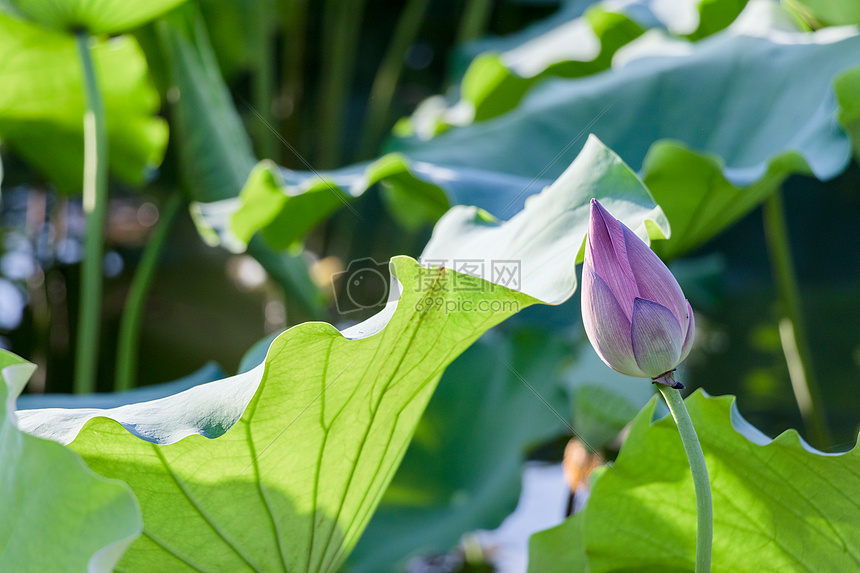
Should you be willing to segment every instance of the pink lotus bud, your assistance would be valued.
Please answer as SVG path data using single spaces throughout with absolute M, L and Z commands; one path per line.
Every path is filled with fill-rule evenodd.
M 694 338 L 695 324 L 692 310 L 676 280 L 666 266 L 637 235 L 607 212 L 596 200 L 592 199 L 582 278 L 582 313 L 585 330 L 592 345 L 602 360 L 613 369 L 628 376 L 652 378 L 656 382 L 679 388 L 684 387 L 672 378 L 672 371 L 688 356 Z

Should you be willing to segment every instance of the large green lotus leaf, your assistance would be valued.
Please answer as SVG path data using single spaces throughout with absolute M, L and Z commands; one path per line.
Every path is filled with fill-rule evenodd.
M 81 192 L 83 177 L 83 127 L 84 105 L 80 66 L 74 40 L 71 36 L 51 31 L 29 23 L 16 20 L 0 12 L 0 83 L 0 139 L 41 171 L 64 192 Z M 159 97 L 151 83 L 145 58 L 134 38 L 129 35 L 98 42 L 92 52 L 105 101 L 110 149 L 109 156 L 111 172 L 129 182 L 141 182 L 162 160 L 168 133 L 166 122 L 155 115 L 159 108 Z
M 727 27 L 738 15 L 749 0 L 675 0 L 670 3 L 659 0 L 626 0 L 622 1 L 584 1 L 561 2 L 557 11 L 546 18 L 531 24 L 522 30 L 503 36 L 487 36 L 460 47 L 461 54 L 455 54 L 453 65 L 457 66 L 457 56 L 464 57 L 475 56 L 485 52 L 504 53 L 518 48 L 554 31 L 579 18 L 590 9 L 596 8 L 607 12 L 624 15 L 644 29 L 658 28 L 663 29 L 676 36 L 697 39 L 705 37 Z M 452 76 L 456 80 L 463 78 L 461 74 Z
M 507 333 L 494 329 L 472 346 L 447 369 L 420 422 L 402 464 L 350 560 L 349 572 L 402 571 L 409 556 L 448 551 L 468 531 L 496 528 L 514 509 L 520 494 L 522 464 L 529 448 L 567 432 L 564 420 L 569 419 L 569 407 L 560 371 L 571 355 L 572 343 L 559 331 L 529 330 L 520 328 Z
M 766 162 L 766 171 L 750 185 L 734 184 L 729 180 L 725 162 L 715 154 L 697 152 L 676 141 L 660 140 L 652 145 L 643 163 L 644 180 L 658 200 L 677 231 L 671 242 L 655 245 L 654 250 L 665 259 L 674 258 L 703 243 L 749 212 L 780 187 L 783 181 L 792 173 L 813 174 L 805 157 L 789 149 L 774 155 Z M 822 180 L 837 175 L 845 166 L 834 168 L 817 174 Z M 851 143 L 846 141 L 849 151 Z
M 306 234 L 338 208 L 342 207 L 380 181 L 385 186 L 388 203 L 398 220 L 408 227 L 432 224 L 446 212 L 449 206 L 448 196 L 437 186 L 418 177 L 403 156 L 390 154 L 366 166 L 354 166 L 332 174 L 288 173 L 302 179 L 290 184 L 277 166 L 269 161 L 261 162 L 250 175 L 241 193 L 229 223 L 229 228 L 242 246 L 246 245 L 257 231 L 262 230 L 266 241 L 276 248 L 285 249 L 300 242 Z
M 679 41 L 640 44 L 637 51 L 628 43 L 625 64 L 608 72 L 579 79 L 546 81 L 533 89 L 515 110 L 488 121 L 453 129 L 429 141 L 403 140 L 396 147 L 412 160 L 453 167 L 461 166 L 525 177 L 555 177 L 580 146 L 582 132 L 591 131 L 607 142 L 633 169 L 638 170 L 675 228 L 672 238 L 661 246 L 663 255 L 674 256 L 707 240 L 732 220 L 744 214 L 792 173 L 807 173 L 826 180 L 842 172 L 851 158 L 851 143 L 838 121 L 838 109 L 832 86 L 834 79 L 860 60 L 860 36 L 854 28 L 829 29 L 810 34 L 791 30 L 792 20 L 775 5 L 755 1 L 730 28 L 696 43 L 682 44 L 684 55 L 677 55 Z
M 185 1 L 186 0 L 155 0 L 135 1 L 113 0 L 3 0 L 8 6 L 43 26 L 66 32 L 82 29 L 92 34 L 114 34 L 137 27 L 157 17 Z
M 100 474 L 125 480 L 137 494 L 144 512 L 144 533 L 119 562 L 122 571 L 247 570 L 334 571 L 343 562 L 365 527 L 406 450 L 419 419 L 445 367 L 484 332 L 517 311 L 538 301 L 557 303 L 569 297 L 575 287 L 574 265 L 583 248 L 590 197 L 596 197 L 631 228 L 667 234 L 666 222 L 641 183 L 614 153 L 593 138 L 566 174 L 506 223 L 494 222 L 473 208 L 453 209 L 436 228 L 433 258 L 521 261 L 516 290 L 451 270 L 431 270 L 404 256 L 392 259 L 393 296 L 383 312 L 342 332 L 325 323 L 306 323 L 288 330 L 274 341 L 263 364 L 241 375 L 196 387 L 168 398 L 109 410 L 41 410 L 20 412 L 21 426 L 35 433 L 70 445 Z M 483 256 L 477 251 L 481 244 L 489 246 Z
M 712 398 L 699 391 L 685 400 L 704 451 L 712 486 L 714 515 L 713 571 L 751 572 L 768 571 L 854 571 L 860 563 L 860 486 L 857 479 L 860 468 L 860 447 L 841 455 L 819 453 L 802 441 L 794 430 L 788 430 L 772 441 L 739 416 L 733 397 Z M 656 400 L 639 414 L 612 470 L 605 471 L 596 481 L 584 513 L 583 535 L 591 573 L 614 571 L 690 571 L 694 568 L 696 517 L 694 488 L 687 461 L 675 424 L 669 416 L 651 424 Z M 568 544 L 541 549 L 559 554 L 567 551 Z
M 514 109 L 525 94 L 534 84 L 549 77 L 577 77 L 589 75 L 609 68 L 612 56 L 618 48 L 642 34 L 643 29 L 626 15 L 609 11 L 599 5 L 591 7 L 583 17 L 570 21 L 531 41 L 501 54 L 489 52 L 479 55 L 470 65 L 461 84 L 461 102 L 447 112 L 455 120 L 466 111 L 458 109 L 468 105 L 471 112 L 465 115 L 473 121 L 483 121 Z
M 84 464 L 79 455 L 51 441 L 31 436 L 18 429 L 15 413 L 15 402 L 34 370 L 35 366 L 0 348 L 0 459 L 0 507 L 4 508 L 0 525 L 0 570 L 19 573 L 64 572 L 111 572 L 123 552 L 141 532 L 142 524 L 139 506 L 127 485 L 97 475 Z
M 527 197 L 551 183 L 551 179 L 522 177 L 458 166 L 452 168 L 421 162 L 413 162 L 394 152 L 368 164 L 359 164 L 332 171 L 316 172 L 280 169 L 269 161 L 260 162 L 250 175 L 239 197 L 217 201 L 195 203 L 194 208 L 198 227 L 209 239 L 212 244 L 220 244 L 231 251 L 243 251 L 250 240 L 259 231 L 269 244 L 279 248 L 286 248 L 300 242 L 309 231 L 337 209 L 348 208 L 349 203 L 377 183 L 381 185 L 384 202 L 395 218 L 408 229 L 434 222 L 453 204 L 477 205 L 494 216 L 510 215 L 521 210 Z
M 443 96 L 433 96 L 421 104 L 412 117 L 398 123 L 394 132 L 400 136 L 416 134 L 424 139 L 429 139 L 451 127 L 487 120 L 514 109 L 531 87 L 543 80 L 554 77 L 572 78 L 594 74 L 610 68 L 613 56 L 620 48 L 641 35 L 646 28 L 658 28 L 692 39 L 700 39 L 725 28 L 739 15 L 748 0 L 717 1 L 685 0 L 669 4 L 648 0 L 637 0 L 623 3 L 604 2 L 593 4 L 582 17 L 566 18 L 565 13 L 579 13 L 563 9 L 539 27 L 541 33 L 535 34 L 530 29 L 513 37 L 478 42 L 483 52 L 472 60 L 462 79 L 459 100 L 448 106 Z

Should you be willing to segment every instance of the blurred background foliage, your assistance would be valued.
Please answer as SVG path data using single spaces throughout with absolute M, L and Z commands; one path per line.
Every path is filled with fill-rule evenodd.
M 379 310 L 372 303 L 342 312 L 355 262 L 368 258 L 381 265 L 396 253 L 419 257 L 437 219 L 452 204 L 475 204 L 503 220 L 515 215 L 526 199 L 560 175 L 593 131 L 643 178 L 673 225 L 672 239 L 654 246 L 674 270 L 697 313 L 697 343 L 681 377 L 689 387 L 738 396 L 741 414 L 771 436 L 791 426 L 827 450 L 847 449 L 857 437 L 860 297 L 860 172 L 854 158 L 860 91 L 860 40 L 855 29 L 817 29 L 859 22 L 849 2 L 708 0 L 661 1 L 385 0 L 203 0 L 161 5 L 163 15 L 142 26 L 133 18 L 97 21 L 96 60 L 107 109 L 111 164 L 98 391 L 114 390 L 123 368 L 134 386 L 148 386 L 201 372 L 194 384 L 237 371 L 244 353 L 262 338 L 309 319 L 351 324 Z M 613 440 L 652 392 L 615 375 L 582 349 L 578 295 L 560 307 L 529 309 L 486 335 L 447 371 L 394 482 L 352 559 L 351 571 L 376 571 L 426 567 L 410 557 L 449 551 L 467 531 L 496 527 L 516 504 L 524 459 L 560 460 L 572 426 L 593 448 L 613 450 Z M 69 393 L 72 383 L 84 225 L 80 196 L 83 99 L 66 18 L 48 18 L 55 31 L 21 19 L 44 14 L 14 9 L 0 15 L 1 82 L 2 199 L 0 215 L 0 344 L 39 365 L 28 393 Z M 806 333 L 831 435 L 826 441 L 805 427 L 794 393 L 778 324 L 785 313 L 760 204 L 776 194 L 782 198 Z M 119 358 L 123 317 L 132 307 L 142 315 L 135 358 Z M 564 418 L 560 420 L 522 384 L 521 376 Z M 242 368 L 258 363 L 268 345 L 253 348 Z

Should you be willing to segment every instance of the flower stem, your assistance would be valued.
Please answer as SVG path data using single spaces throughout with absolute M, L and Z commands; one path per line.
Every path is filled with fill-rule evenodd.
M 84 159 L 83 206 L 86 222 L 85 253 L 82 263 L 82 272 L 76 351 L 74 389 L 76 393 L 87 393 L 95 391 L 98 360 L 102 291 L 103 235 L 107 204 L 108 142 L 105 109 L 89 45 L 89 34 L 85 31 L 79 31 L 74 34 L 83 71 L 83 85 L 85 100 L 84 127 Z
M 697 513 L 696 560 L 695 573 L 701 573 L 710 572 L 711 561 L 713 530 L 713 514 L 710 485 L 704 456 L 691 419 L 678 390 L 662 384 L 656 384 L 663 397 L 676 423 L 689 463 L 693 477 L 696 499 Z
M 115 390 L 119 391 L 131 389 L 135 386 L 138 362 L 141 319 L 145 302 L 164 243 L 177 213 L 183 202 L 182 196 L 175 192 L 168 200 L 163 210 L 155 231 L 145 247 L 141 261 L 137 269 L 127 297 L 121 321 L 118 342 Z
M 258 0 L 252 3 L 255 20 L 255 36 L 259 44 L 256 50 L 253 75 L 252 94 L 252 100 L 255 108 L 265 121 L 256 121 L 254 131 L 256 150 L 261 157 L 276 160 L 280 159 L 277 155 L 279 148 L 277 142 L 277 134 L 269 128 L 275 124 L 273 114 L 274 76 L 274 27 L 273 27 L 277 14 L 273 0 Z
M 360 35 L 366 0 L 325 0 L 323 8 L 324 35 L 322 39 L 322 58 L 317 127 L 319 135 L 317 166 L 324 169 L 332 168 L 339 165 L 341 152 L 344 113 L 348 106 L 355 61 L 358 50 Z
M 281 18 L 280 28 L 284 36 L 280 58 L 281 64 L 280 76 L 281 80 L 278 98 L 280 110 L 279 114 L 281 121 L 280 131 L 287 141 L 300 141 L 303 98 L 305 87 L 304 66 L 307 49 L 308 7 L 308 0 L 279 0 L 276 9 Z M 281 153 L 281 164 L 289 167 L 288 162 L 294 161 L 294 157 Z
M 832 442 L 828 428 L 821 395 L 812 364 L 812 358 L 802 314 L 800 295 L 792 258 L 781 191 L 777 190 L 766 199 L 763 206 L 764 212 L 765 233 L 769 250 L 772 272 L 780 295 L 784 316 L 780 324 L 780 336 L 788 368 L 793 391 L 805 426 L 812 435 L 812 441 L 818 448 L 827 448 Z
M 388 48 L 376 74 L 368 101 L 364 128 L 360 145 L 358 159 L 363 160 L 375 155 L 389 125 L 388 121 L 391 104 L 406 58 L 407 53 L 419 31 L 429 4 L 429 0 L 408 0 L 403 8 Z
M 487 24 L 491 15 L 493 4 L 492 0 L 468 0 L 460 22 L 457 38 L 457 43 L 462 43 L 478 39 L 485 33 Z

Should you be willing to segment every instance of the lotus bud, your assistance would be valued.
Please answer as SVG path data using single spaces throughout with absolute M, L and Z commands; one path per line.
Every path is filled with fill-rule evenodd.
M 583 268 L 581 297 L 583 322 L 589 340 L 602 360 L 611 368 L 628 376 L 648 378 L 675 388 L 684 388 L 672 377 L 673 369 L 689 355 L 693 341 L 695 328 L 693 312 L 676 280 L 662 261 L 639 237 L 605 210 L 596 200 L 592 199 Z

